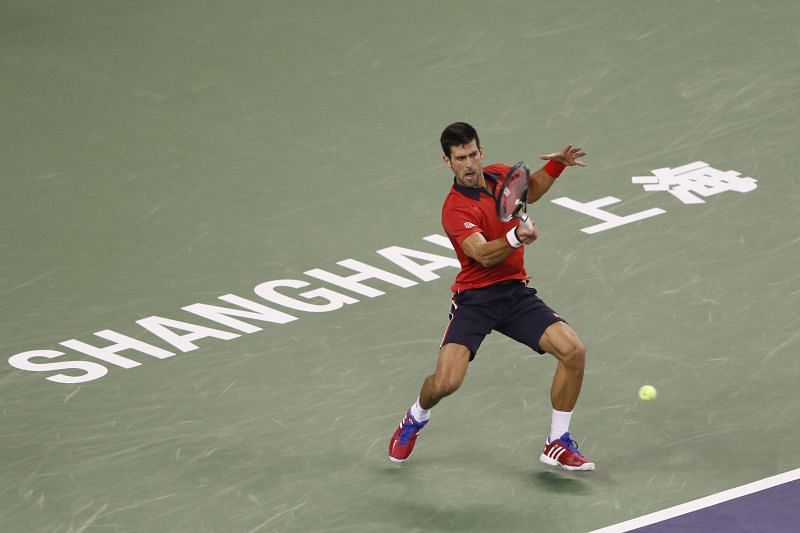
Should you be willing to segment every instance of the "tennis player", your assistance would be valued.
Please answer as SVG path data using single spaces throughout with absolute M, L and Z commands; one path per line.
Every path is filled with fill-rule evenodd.
M 526 286 L 528 278 L 524 265 L 524 246 L 534 242 L 539 234 L 535 224 L 528 230 L 516 217 L 509 222 L 501 222 L 496 213 L 495 189 L 511 167 L 499 164 L 482 167 L 484 153 L 476 130 L 467 123 L 459 122 L 447 126 L 440 137 L 444 164 L 454 173 L 454 183 L 443 204 L 442 224 L 457 254 L 461 267 L 453 285 L 450 318 L 441 344 L 435 373 L 425 379 L 417 400 L 406 413 L 389 444 L 389 459 L 397 463 L 404 463 L 413 451 L 418 434 L 429 421 L 432 409 L 443 398 L 455 392 L 463 382 L 470 362 L 474 359 L 485 336 L 494 329 L 542 354 L 549 353 L 558 360 L 551 388 L 552 422 L 539 461 L 569 470 L 594 470 L 594 465 L 581 454 L 569 431 L 571 416 L 579 395 L 583 379 L 586 349 L 573 329 L 538 297 L 534 288 Z M 569 145 L 559 152 L 539 156 L 547 163 L 529 177 L 528 203 L 533 203 L 548 191 L 566 166 L 586 166 L 579 158 L 585 155 L 581 148 Z

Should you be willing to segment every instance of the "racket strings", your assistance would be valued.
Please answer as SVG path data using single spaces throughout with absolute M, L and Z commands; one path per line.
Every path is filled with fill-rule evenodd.
M 525 206 L 525 199 L 522 197 L 526 196 L 528 183 L 526 172 L 521 168 L 514 172 L 504 181 L 502 188 L 502 192 L 498 199 L 498 215 L 505 221 L 509 220 Z

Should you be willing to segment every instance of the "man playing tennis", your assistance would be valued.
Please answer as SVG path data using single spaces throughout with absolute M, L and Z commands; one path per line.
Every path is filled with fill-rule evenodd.
M 564 320 L 536 296 L 536 290 L 527 286 L 523 246 L 533 243 L 538 235 L 535 223 L 527 228 L 515 218 L 505 223 L 497 217 L 495 196 L 511 166 L 499 164 L 482 167 L 483 152 L 477 132 L 469 124 L 458 122 L 448 126 L 440 136 L 444 164 L 454 173 L 454 182 L 442 208 L 442 224 L 456 252 L 461 268 L 452 287 L 453 296 L 449 322 L 441 344 L 435 373 L 425 379 L 417 400 L 407 412 L 389 443 L 389 459 L 397 463 L 405 462 L 412 452 L 419 432 L 430 420 L 430 411 L 443 398 L 455 392 L 463 382 L 469 364 L 474 358 L 485 336 L 494 329 L 542 354 L 549 353 L 558 360 L 551 388 L 552 419 L 550 432 L 539 461 L 569 470 L 594 470 L 594 465 L 582 456 L 569 431 L 571 415 L 578 398 L 583 380 L 586 349 L 578 336 Z M 545 194 L 566 166 L 586 166 L 578 159 L 586 154 L 580 148 L 569 145 L 559 152 L 539 156 L 548 163 L 529 176 L 527 203 L 533 203 Z

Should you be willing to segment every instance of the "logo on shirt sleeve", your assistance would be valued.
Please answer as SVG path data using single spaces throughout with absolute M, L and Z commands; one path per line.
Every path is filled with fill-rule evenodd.
M 470 222 L 466 221 L 465 223 L 464 221 L 464 227 L 467 229 L 471 229 L 478 226 Z

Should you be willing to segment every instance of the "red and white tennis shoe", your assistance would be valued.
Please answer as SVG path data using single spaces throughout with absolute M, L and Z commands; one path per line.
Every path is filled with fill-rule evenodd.
M 391 461 L 397 463 L 404 463 L 408 458 L 412 452 L 419 432 L 429 421 L 419 422 L 415 420 L 409 411 L 405 416 L 390 440 L 388 454 Z
M 588 462 L 585 457 L 580 454 L 577 444 L 571 437 L 570 433 L 566 432 L 558 439 L 551 441 L 549 435 L 546 441 L 544 449 L 540 457 L 540 462 L 553 466 L 559 466 L 566 470 L 575 471 L 590 471 L 595 469 L 594 463 Z

